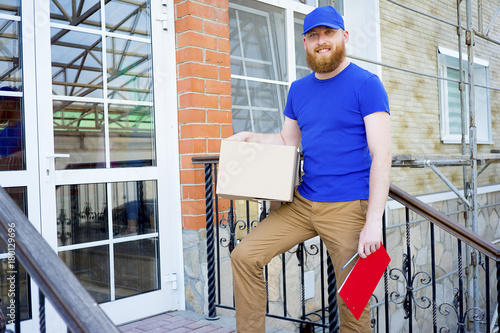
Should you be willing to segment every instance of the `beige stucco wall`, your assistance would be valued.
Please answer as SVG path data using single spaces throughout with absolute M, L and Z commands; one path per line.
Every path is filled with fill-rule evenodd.
M 461 154 L 461 144 L 445 144 L 441 142 L 440 129 L 440 114 L 438 80 L 384 67 L 382 77 L 389 96 L 392 120 L 393 154 Z M 380 18 L 382 54 L 382 62 L 416 71 L 423 72 L 434 75 L 438 75 L 437 56 L 437 47 L 441 46 L 458 52 L 457 28 L 411 11 L 384 0 L 380 4 Z M 414 195 L 447 191 L 448 187 L 429 169 L 392 168 L 392 183 Z M 439 1 L 428 1 L 402 0 L 401 3 L 451 22 L 457 22 L 456 0 Z M 496 55 L 500 53 L 500 47 L 477 37 L 474 49 L 476 57 L 489 61 L 490 86 L 500 87 L 500 58 Z M 500 148 L 500 92 L 490 91 L 493 145 L 478 145 L 478 153 L 489 153 L 491 149 Z M 479 178 L 479 186 L 500 183 L 500 163 L 488 168 Z M 457 188 L 463 188 L 463 172 L 461 167 L 440 167 L 440 169 Z M 495 12 L 497 4 L 492 1 L 483 1 L 483 19 L 485 28 Z M 477 1 L 473 1 L 474 29 L 478 30 L 477 19 L 478 14 Z M 490 32 L 491 37 L 500 39 L 500 21 Z M 462 4 L 462 24 L 465 28 L 465 0 Z M 468 51 L 462 39 L 463 52 Z

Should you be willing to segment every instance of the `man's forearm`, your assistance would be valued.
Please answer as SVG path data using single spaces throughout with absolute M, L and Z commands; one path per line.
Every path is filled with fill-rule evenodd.
M 367 214 L 367 223 L 373 223 L 376 221 L 381 221 L 384 212 L 390 185 L 390 172 L 392 160 L 390 154 L 385 155 L 387 156 L 374 157 L 370 171 L 369 196 Z

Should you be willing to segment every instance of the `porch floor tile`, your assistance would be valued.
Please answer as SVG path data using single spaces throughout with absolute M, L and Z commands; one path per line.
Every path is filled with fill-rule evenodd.
M 199 314 L 189 311 L 176 311 L 174 312 L 169 312 L 152 317 L 125 324 L 118 327 L 121 333 L 162 333 L 166 332 L 173 333 L 183 333 L 187 332 L 202 333 L 232 333 L 236 332 L 235 318 L 228 316 L 219 316 L 218 320 L 211 321 L 207 320 L 203 314 Z M 290 333 L 289 331 L 285 331 L 270 327 L 266 327 L 266 332 L 271 333 Z

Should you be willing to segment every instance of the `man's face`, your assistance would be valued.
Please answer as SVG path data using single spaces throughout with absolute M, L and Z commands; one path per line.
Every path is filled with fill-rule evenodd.
M 325 73 L 334 72 L 345 58 L 345 43 L 348 39 L 348 35 L 347 32 L 340 29 L 335 29 L 324 26 L 319 26 L 308 31 L 304 36 L 304 45 L 306 52 L 306 60 L 309 68 L 317 73 Z

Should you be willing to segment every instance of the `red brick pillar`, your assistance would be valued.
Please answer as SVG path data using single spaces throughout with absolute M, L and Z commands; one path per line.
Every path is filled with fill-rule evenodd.
M 232 135 L 231 89 L 228 0 L 175 0 L 175 16 L 177 72 L 180 167 L 181 199 L 183 228 L 197 230 L 205 227 L 204 173 L 202 165 L 192 165 L 191 160 L 193 156 L 218 155 L 221 139 Z

